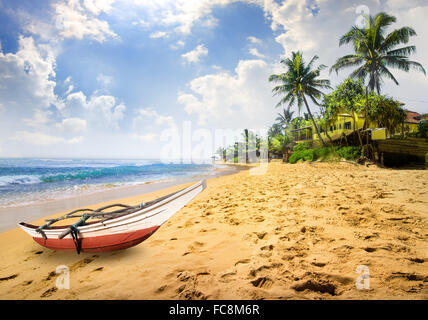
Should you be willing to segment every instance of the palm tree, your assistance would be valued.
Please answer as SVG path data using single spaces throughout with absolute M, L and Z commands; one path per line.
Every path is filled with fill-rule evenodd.
M 293 118 L 294 111 L 292 111 L 290 110 L 291 106 L 288 106 L 287 109 L 283 109 L 283 113 L 278 113 L 278 117 L 275 120 L 279 122 L 279 124 L 285 128 L 289 126 Z
M 416 46 L 408 46 L 396 48 L 399 44 L 407 44 L 410 37 L 416 35 L 415 30 L 409 27 L 404 27 L 397 29 L 386 35 L 386 28 L 396 22 L 396 18 L 383 12 L 373 16 L 366 16 L 366 26 L 363 28 L 354 27 L 340 39 L 339 45 L 353 43 L 355 53 L 341 57 L 336 62 L 331 68 L 330 73 L 334 70 L 337 72 L 344 68 L 358 66 L 358 68 L 351 73 L 350 77 L 356 79 L 364 80 L 369 77 L 368 87 L 372 92 L 376 89 L 380 94 L 383 77 L 391 79 L 395 84 L 400 85 L 388 68 L 396 68 L 408 72 L 411 68 L 420 71 L 426 74 L 425 70 L 420 63 L 408 60 L 408 56 L 416 51 Z
M 282 128 L 280 124 L 278 123 L 274 123 L 269 129 L 268 133 L 268 137 L 272 137 L 277 134 L 281 134 L 282 132 Z
M 249 157 L 248 153 L 249 145 L 249 133 L 248 129 L 246 129 L 244 130 L 245 144 L 245 149 L 246 163 L 249 163 Z
M 318 89 L 325 88 L 331 89 L 329 80 L 316 79 L 320 76 L 320 72 L 327 66 L 321 65 L 314 69 L 312 69 L 314 62 L 319 58 L 315 55 L 307 65 L 303 59 L 302 52 L 298 52 L 292 52 L 292 57 L 281 60 L 281 63 L 287 68 L 287 72 L 277 75 L 272 75 L 268 78 L 270 82 L 280 83 L 281 84 L 273 88 L 274 95 L 285 95 L 276 106 L 277 107 L 283 104 L 288 104 L 291 108 L 296 102 L 300 112 L 303 102 L 305 105 L 308 113 L 315 128 L 321 143 L 325 145 L 317 125 L 307 102 L 306 97 L 307 95 L 316 105 L 320 105 L 317 100 L 324 94 Z

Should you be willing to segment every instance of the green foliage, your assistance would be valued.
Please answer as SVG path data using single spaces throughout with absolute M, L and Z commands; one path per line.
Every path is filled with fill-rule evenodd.
M 338 160 L 344 158 L 347 160 L 354 160 L 360 157 L 362 153 L 362 148 L 354 146 L 340 147 L 334 146 L 332 147 L 322 147 L 314 149 L 305 149 L 301 148 L 297 150 L 291 155 L 289 159 L 289 163 L 293 164 L 301 160 L 307 161 L 322 160 Z
M 302 52 L 292 52 L 291 57 L 281 60 L 281 64 L 286 68 L 286 72 L 281 74 L 274 74 L 269 77 L 268 81 L 279 84 L 272 89 L 273 94 L 283 96 L 277 105 L 277 107 L 283 104 L 286 104 L 291 107 L 297 104 L 299 112 L 304 103 L 310 116 L 314 126 L 319 136 L 320 141 L 324 144 L 324 142 L 319 132 L 317 124 L 311 115 L 310 109 L 306 100 L 306 95 L 314 104 L 319 105 L 319 100 L 323 95 L 322 89 L 331 89 L 329 79 L 319 79 L 320 73 L 327 66 L 323 65 L 320 65 L 314 69 L 314 64 L 318 58 L 318 56 L 314 56 L 308 64 L 304 61 Z
M 294 118 L 291 123 L 291 126 L 295 129 L 302 128 L 300 127 L 305 127 L 311 125 L 311 121 L 307 120 L 305 120 L 305 118 L 299 116 L 299 117 Z
M 424 138 L 428 138 L 428 120 L 423 120 L 419 122 L 418 127 L 418 137 Z
M 337 86 L 335 90 L 324 97 L 322 107 L 322 114 L 323 118 L 320 122 L 320 126 L 327 130 L 329 126 L 336 121 L 338 114 L 344 111 L 355 115 L 364 111 L 366 107 L 366 99 L 364 87 L 362 81 L 356 81 L 351 79 L 347 79 L 342 83 Z M 400 127 L 406 116 L 405 112 L 401 107 L 399 102 L 390 97 L 370 92 L 368 96 L 368 120 L 376 122 L 379 127 L 385 127 L 390 132 Z
M 305 142 L 303 143 L 299 143 L 294 146 L 293 150 L 296 152 L 297 152 L 309 149 L 311 148 L 311 144 Z
M 335 153 L 338 148 L 339 147 L 321 147 L 323 148 L 319 148 L 315 149 L 315 153 L 316 159 L 319 159 L 323 160 L 333 157 L 331 156 L 336 154 Z
M 364 87 L 362 81 L 355 81 L 349 78 L 337 86 L 336 89 L 324 97 L 322 106 L 323 112 L 322 111 L 323 118 L 327 120 L 327 124 L 334 122 L 337 118 L 338 114 L 341 112 L 357 113 L 363 110 L 365 106 L 365 94 Z
M 406 117 L 406 113 L 401 107 L 399 102 L 390 97 L 370 93 L 368 97 L 369 101 L 369 105 L 368 116 L 371 121 L 375 121 L 379 127 L 384 127 L 390 132 L 397 128 L 401 126 Z
M 289 159 L 289 163 L 293 164 L 302 159 L 302 160 L 309 161 L 313 161 L 314 159 L 314 149 L 304 149 L 306 150 L 302 150 L 296 151 L 291 155 Z
M 403 27 L 394 30 L 388 34 L 386 31 L 392 24 L 396 22 L 396 18 L 383 12 L 374 16 L 365 16 L 366 22 L 365 27 L 361 28 L 357 26 L 353 26 L 340 40 L 339 45 L 349 44 L 353 44 L 354 53 L 339 58 L 329 71 L 337 71 L 347 68 L 352 67 L 356 68 L 351 74 L 351 78 L 364 80 L 368 77 L 368 86 L 372 92 L 376 89 L 379 94 L 383 82 L 383 78 L 391 79 L 398 86 L 398 82 L 388 68 L 395 68 L 407 72 L 412 69 L 420 71 L 425 74 L 425 70 L 420 63 L 408 60 L 408 56 L 416 51 L 416 46 L 408 46 L 397 48 L 399 44 L 408 44 L 409 38 L 416 35 L 416 31 L 409 27 Z
M 356 159 L 362 155 L 362 151 L 361 147 L 351 146 L 346 146 L 348 147 L 344 147 L 337 149 L 337 153 L 341 158 L 345 158 L 347 160 L 352 160 Z

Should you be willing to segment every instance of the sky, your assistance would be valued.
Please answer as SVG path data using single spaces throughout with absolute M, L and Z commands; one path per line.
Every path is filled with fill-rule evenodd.
M 281 108 L 274 109 L 279 98 L 271 96 L 273 85 L 267 81 L 270 74 L 284 72 L 278 61 L 301 49 L 307 61 L 315 55 L 319 56 L 318 62 L 330 67 L 338 57 L 352 53 L 352 46 L 339 46 L 339 38 L 358 22 L 362 13 L 375 14 L 384 10 L 398 18 L 393 28 L 412 26 L 418 34 L 409 43 L 417 46 L 417 53 L 410 57 L 428 69 L 428 34 L 427 30 L 428 2 L 424 0 L 368 0 L 364 1 L 310 0 L 86 0 L 19 1 L 0 0 L 0 157 L 121 158 L 209 157 L 219 145 L 226 143 L 222 135 L 227 130 L 237 132 L 245 128 L 260 130 L 272 124 Z M 406 103 L 405 108 L 419 112 L 428 112 L 428 77 L 416 72 L 408 73 L 392 70 L 400 85 L 385 80 L 382 92 Z M 330 74 L 326 69 L 320 77 L 330 79 L 333 87 L 345 79 L 352 70 Z M 311 104 L 315 114 L 319 108 Z

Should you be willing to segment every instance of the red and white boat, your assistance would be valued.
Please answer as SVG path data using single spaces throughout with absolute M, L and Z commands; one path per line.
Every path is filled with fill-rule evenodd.
M 162 198 L 153 201 L 130 212 L 100 221 L 89 222 L 74 228 L 75 232 L 70 232 L 73 225 L 61 226 L 46 226 L 41 227 L 22 222 L 18 225 L 25 231 L 39 244 L 47 248 L 55 250 L 69 251 L 88 252 L 92 253 L 99 252 L 106 252 L 124 249 L 137 245 L 152 235 L 157 229 L 197 195 L 206 187 L 205 179 L 187 188 Z

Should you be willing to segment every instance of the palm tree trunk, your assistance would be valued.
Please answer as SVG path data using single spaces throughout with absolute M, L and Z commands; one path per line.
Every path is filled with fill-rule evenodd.
M 359 134 L 358 121 L 358 112 L 357 115 L 357 119 L 356 121 L 354 116 L 353 114 L 354 129 L 354 133 L 356 130 L 357 134 L 360 144 L 360 146 L 363 147 L 363 144 L 360 133 Z
M 368 86 L 366 86 L 366 93 L 365 91 L 366 99 L 366 103 L 365 114 L 365 118 L 363 128 L 364 130 L 367 129 L 368 121 L 368 108 L 369 110 L 368 101 Z
M 248 146 L 249 147 L 248 145 L 249 141 L 248 136 L 249 138 L 248 133 L 248 129 L 246 129 L 244 130 L 245 134 L 245 147 L 246 163 L 249 163 Z
M 316 123 L 310 110 L 306 99 L 304 94 L 302 94 L 303 99 L 304 101 L 309 115 L 316 130 L 318 136 L 323 146 L 327 146 L 326 145 L 324 141 L 321 136 L 319 129 Z

